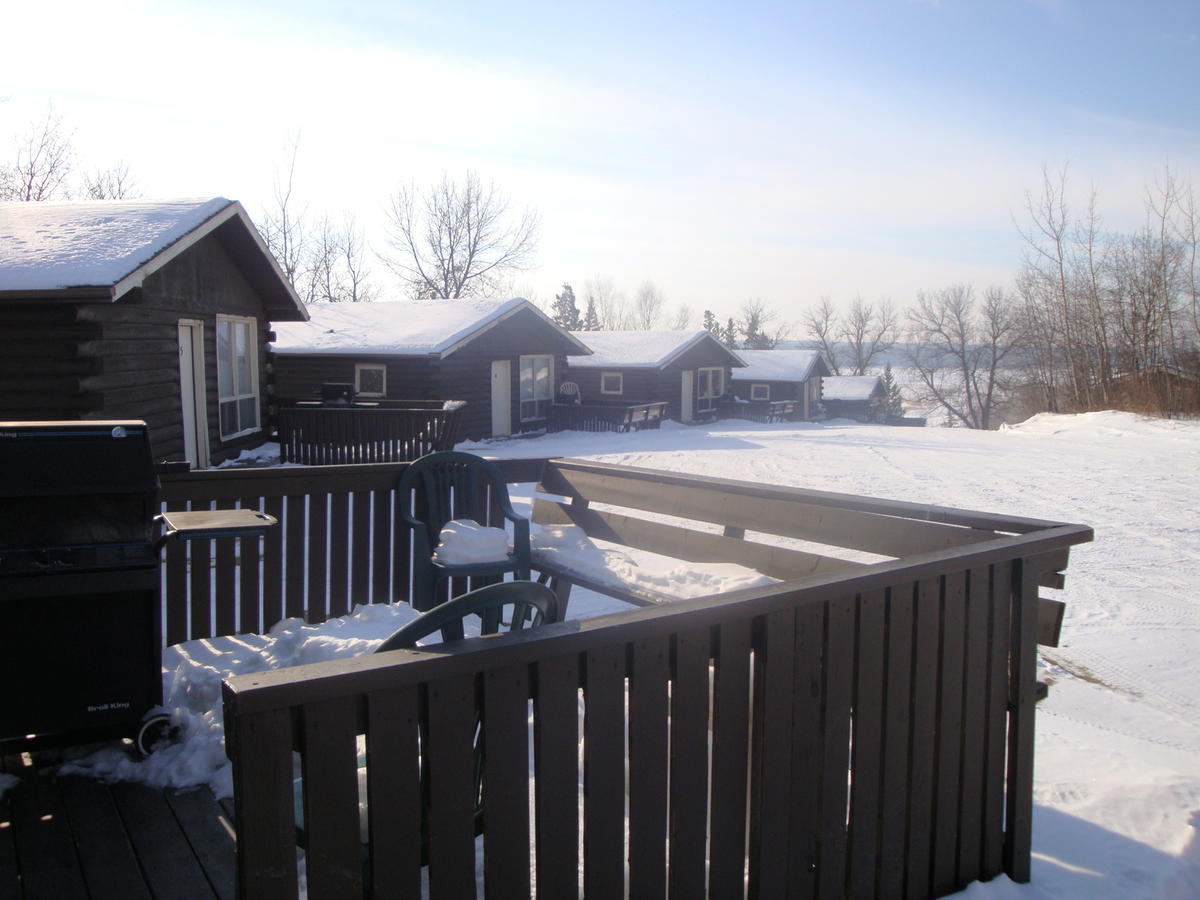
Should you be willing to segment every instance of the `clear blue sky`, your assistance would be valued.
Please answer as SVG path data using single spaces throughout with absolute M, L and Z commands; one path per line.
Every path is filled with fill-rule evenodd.
M 126 159 L 146 196 L 226 195 L 259 215 L 293 135 L 300 135 L 297 187 L 312 212 L 354 212 L 381 248 L 384 198 L 400 183 L 475 169 L 542 214 L 539 268 L 518 279 L 517 289 L 548 300 L 559 283 L 605 273 L 629 293 L 647 277 L 663 288 L 669 302 L 729 314 L 747 297 L 761 297 L 793 317 L 824 293 L 844 302 L 857 293 L 907 302 L 916 291 L 967 279 L 981 286 L 1010 281 L 1021 256 L 1016 228 L 1026 189 L 1038 187 L 1042 167 L 1069 164 L 1077 199 L 1096 185 L 1105 222 L 1116 229 L 1137 225 L 1143 185 L 1168 165 L 1184 176 L 1199 176 L 1200 3 L 1054 1 L 824 3 L 385 3 L 221 2 L 161 4 L 121 2 L 26 5 L 7 14 L 10 33 L 52 35 L 49 39 L 7 44 L 0 73 L 0 146 L 50 105 L 75 129 L 81 164 L 95 166 Z

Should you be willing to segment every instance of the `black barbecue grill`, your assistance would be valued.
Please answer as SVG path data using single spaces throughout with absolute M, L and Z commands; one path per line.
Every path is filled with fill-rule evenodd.
M 275 520 L 252 510 L 175 513 L 159 517 L 158 483 L 146 424 L 140 421 L 0 422 L 0 691 L 0 751 L 135 734 L 146 712 L 162 702 L 159 549 L 169 539 L 261 535 Z

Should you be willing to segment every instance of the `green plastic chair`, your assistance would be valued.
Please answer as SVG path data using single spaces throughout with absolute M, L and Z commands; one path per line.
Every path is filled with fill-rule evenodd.
M 493 463 L 475 455 L 456 451 L 430 453 L 412 462 L 399 477 L 398 492 L 404 506 L 400 512 L 400 519 L 412 532 L 412 607 L 424 613 L 437 605 L 438 587 L 442 579 L 465 576 L 501 576 L 511 572 L 516 580 L 530 581 L 529 521 L 513 511 L 504 477 Z M 432 555 L 445 525 L 452 520 L 471 519 L 483 525 L 489 524 L 497 513 L 506 521 L 512 523 L 513 549 L 504 560 L 466 564 L 446 564 L 435 561 Z M 406 507 L 410 491 L 415 493 L 420 520 Z M 494 508 L 490 517 L 484 487 L 490 487 Z

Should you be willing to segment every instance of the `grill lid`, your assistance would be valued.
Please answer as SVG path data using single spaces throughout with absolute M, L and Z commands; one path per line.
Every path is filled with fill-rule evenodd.
M 4 498 L 130 494 L 156 494 L 158 487 L 146 424 L 141 421 L 67 421 L 27 422 L 0 422 L 0 504 Z

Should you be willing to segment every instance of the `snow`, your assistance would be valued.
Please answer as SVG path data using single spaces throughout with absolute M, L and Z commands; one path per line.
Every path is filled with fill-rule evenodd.
M 24 202 L 0 203 L 0 291 L 45 291 L 76 287 L 111 287 L 228 206 L 231 201 L 220 197 L 207 200 L 59 202 Z
M 737 350 L 738 355 L 747 363 L 747 367 L 735 370 L 732 375 L 734 380 L 757 381 L 806 381 L 820 358 L 820 352 L 813 350 L 780 350 Z
M 272 349 L 279 354 L 315 354 L 428 356 L 445 354 L 460 342 L 524 308 L 537 310 L 528 300 L 518 297 L 509 299 L 474 299 L 407 301 L 382 301 L 370 303 L 314 303 L 307 306 L 309 322 L 281 322 L 275 324 L 276 340 Z
M 686 563 L 593 540 L 577 525 L 535 526 L 531 538 L 534 561 L 543 560 L 592 583 L 623 590 L 652 602 L 661 603 L 680 599 L 706 596 L 775 583 L 779 580 L 735 564 L 707 563 Z
M 1045 592 L 1067 602 L 1062 648 L 1041 648 L 1040 677 L 1051 683 L 1049 698 L 1037 706 L 1033 883 L 1019 886 L 1003 878 L 964 891 L 973 900 L 1066 900 L 1070 898 L 1188 898 L 1200 896 L 1200 518 L 1200 422 L 1152 419 L 1106 411 L 1076 416 L 1042 415 L 995 432 L 832 423 L 756 424 L 734 420 L 626 434 L 560 433 L 537 438 L 459 445 L 490 456 L 580 456 L 605 462 L 1089 524 L 1096 529 L 1096 541 L 1072 550 L 1065 592 Z M 220 751 L 220 680 L 231 674 L 367 651 L 413 614 L 404 607 L 360 607 L 353 615 L 316 627 L 285 621 L 268 635 L 195 641 L 164 652 L 166 703 L 186 738 L 135 764 L 112 748 L 74 765 L 99 775 L 168 784 L 210 784 L 220 793 L 228 793 L 228 767 Z M 624 605 L 576 588 L 568 613 L 574 618 L 623 609 Z M 514 488 L 514 504 L 527 512 L 530 498 Z M 579 536 L 568 533 L 557 536 L 567 549 Z
M 504 529 L 484 526 L 473 520 L 451 520 L 442 529 L 439 535 L 439 543 L 433 553 L 435 560 L 445 565 L 460 565 L 504 561 L 508 558 L 510 548 L 508 534 Z
M 568 356 L 568 366 L 574 368 L 660 368 L 691 347 L 709 336 L 709 332 L 702 329 L 693 331 L 659 330 L 571 332 L 572 336 L 589 346 L 594 353 L 590 356 Z
M 864 375 L 866 376 L 827 376 L 822 379 L 822 398 L 829 400 L 841 400 L 845 401 L 868 400 L 880 389 L 881 379 L 877 376 Z

